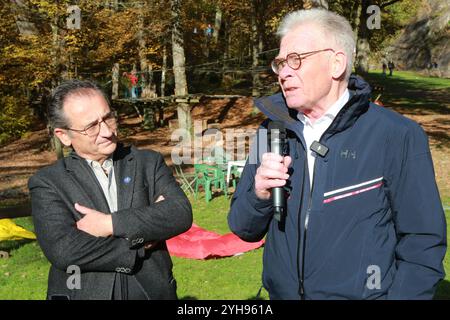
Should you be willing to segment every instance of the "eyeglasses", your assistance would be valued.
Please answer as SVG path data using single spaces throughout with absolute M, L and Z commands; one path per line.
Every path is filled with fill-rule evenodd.
M 111 111 L 103 117 L 101 121 L 96 121 L 92 123 L 87 126 L 82 130 L 70 128 L 66 128 L 66 130 L 74 131 L 88 136 L 91 137 L 98 135 L 100 131 L 100 127 L 102 122 L 103 122 L 108 126 L 110 130 L 115 130 L 117 127 L 117 112 L 115 111 Z
M 278 75 L 281 69 L 287 64 L 290 68 L 294 70 L 298 70 L 300 67 L 302 63 L 302 59 L 314 54 L 325 51 L 333 51 L 334 53 L 334 49 L 328 48 L 326 49 L 318 50 L 309 52 L 301 53 L 289 53 L 286 57 L 286 59 L 274 59 L 271 63 L 271 67 L 274 73 Z

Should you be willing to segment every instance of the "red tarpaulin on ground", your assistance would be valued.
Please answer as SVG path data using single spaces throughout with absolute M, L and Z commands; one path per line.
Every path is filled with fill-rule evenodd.
M 178 257 L 198 259 L 205 259 L 225 257 L 231 256 L 259 248 L 264 244 L 264 240 L 257 242 L 245 242 L 232 233 L 221 235 L 204 229 L 194 224 L 193 224 L 191 228 L 186 232 L 168 240 L 167 245 L 170 254 Z

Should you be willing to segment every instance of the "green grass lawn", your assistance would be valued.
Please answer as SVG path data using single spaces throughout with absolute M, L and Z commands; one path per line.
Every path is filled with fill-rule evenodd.
M 261 285 L 262 259 L 262 248 L 238 256 L 220 259 L 202 260 L 196 260 L 173 257 L 174 267 L 174 272 L 178 285 L 178 295 L 180 299 L 255 299 Z M 10 252 L 10 259 L 0 259 L 0 299 L 45 299 L 48 272 L 49 264 L 36 242 L 6 242 L 0 243 L 0 250 L 6 250 Z M 220 195 L 207 204 L 202 196 L 199 200 L 191 199 L 194 213 L 194 222 L 201 227 L 222 234 L 230 232 L 226 220 L 230 199 Z M 31 218 L 15 218 L 15 222 L 29 230 L 33 230 Z M 261 298 L 268 299 L 267 292 L 262 289 Z
M 178 296 L 182 299 L 254 299 L 261 285 L 262 257 L 263 248 L 234 257 L 202 261 L 173 257 L 174 271 L 178 284 Z M 394 77 L 384 77 L 379 73 L 370 74 L 366 78 L 372 84 L 378 84 L 384 87 L 381 100 L 397 110 L 419 115 L 428 114 L 444 115 L 449 113 L 448 88 L 450 88 L 450 80 L 424 77 L 408 72 L 394 72 Z M 36 242 L 6 242 L 0 243 L 0 250 L 8 250 L 12 256 L 8 259 L 0 259 L 0 299 L 45 299 L 47 276 L 49 264 Z M 201 227 L 222 234 L 230 232 L 228 228 L 226 219 L 230 200 L 223 196 L 214 198 L 211 202 L 206 204 L 203 198 L 197 200 L 191 199 L 194 212 L 194 222 Z M 450 299 L 450 257 L 447 253 L 444 264 L 447 275 L 438 287 L 436 298 L 441 299 Z M 446 208 L 445 212 L 448 226 L 450 223 L 450 195 L 442 185 L 449 182 L 443 179 L 440 186 L 442 201 Z M 31 218 L 20 218 L 15 220 L 17 224 L 24 226 L 27 230 L 33 230 Z M 435 136 L 446 145 L 448 144 L 448 135 Z M 268 299 L 267 291 L 262 290 L 261 298 Z M 0 206 L 13 205 L 1 201 Z
M 262 260 L 262 249 L 258 249 L 239 256 L 219 259 L 203 260 L 196 260 L 173 257 L 174 267 L 174 273 L 178 283 L 178 295 L 180 299 L 217 299 L 221 300 L 232 299 L 255 299 L 261 284 Z M 8 250 L 12 256 L 8 259 L 0 259 L 0 300 L 7 299 L 45 299 L 47 275 L 49 264 L 36 242 L 31 242 L 4 242 L 0 244 L 0 249 Z M 203 228 L 223 234 L 229 232 L 226 217 L 230 200 L 221 195 L 213 199 L 210 203 L 206 204 L 203 198 L 196 200 L 191 199 L 194 209 L 194 222 Z M 447 275 L 444 281 L 440 283 L 437 291 L 436 298 L 441 299 L 450 299 L 450 257 L 447 253 L 444 263 Z M 31 218 L 15 219 L 16 223 L 28 229 L 33 230 Z M 260 298 L 268 300 L 268 293 L 263 289 Z M 450 225 L 450 210 L 446 210 L 447 225 Z M 446 199 L 445 203 L 450 204 L 450 199 Z M 449 235 L 446 236 L 449 242 Z
M 209 260 L 204 261 L 180 258 L 174 257 L 174 272 L 178 282 L 178 294 L 181 299 L 255 299 L 257 293 L 262 284 L 261 282 L 262 262 L 262 248 L 238 256 L 226 258 Z M 218 233 L 223 234 L 230 232 L 226 219 L 228 212 L 230 200 L 223 196 L 215 198 L 207 204 L 203 198 L 196 200 L 191 199 L 193 206 L 194 222 L 201 227 Z M 263 290 L 261 296 L 263 298 L 268 298 L 267 292 Z
M 450 222 L 450 196 L 442 197 L 442 201 L 444 205 L 447 225 L 447 251 L 446 255 L 444 259 L 444 266 L 446 274 L 445 278 L 438 286 L 436 294 L 434 299 L 443 299 L 450 300 L 450 253 L 449 255 L 450 247 L 450 236 L 449 232 Z
M 407 71 L 396 71 L 392 77 L 388 76 L 384 76 L 379 72 L 374 72 L 369 74 L 364 77 L 374 89 L 381 87 L 383 91 L 374 90 L 373 98 L 381 94 L 380 100 L 386 105 L 393 108 L 400 113 L 423 115 L 432 114 L 448 115 L 450 112 L 450 79 L 427 77 L 421 76 L 415 73 Z
M 6 259 L 0 259 L 0 299 L 45 299 L 47 279 L 49 264 L 36 241 L 8 241 L 0 243 L 0 250 L 7 250 L 10 254 L 10 258 Z M 17 224 L 29 230 L 34 231 L 31 217 L 14 219 Z

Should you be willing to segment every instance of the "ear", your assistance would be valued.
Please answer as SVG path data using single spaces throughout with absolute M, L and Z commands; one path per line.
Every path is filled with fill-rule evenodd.
M 59 128 L 55 128 L 54 131 L 55 136 L 66 146 L 68 147 L 72 144 L 70 135 L 69 135 L 67 130 Z
M 347 58 L 346 56 L 343 52 L 339 51 L 334 54 L 334 57 L 332 61 L 332 78 L 335 79 L 339 79 L 345 75 L 347 64 Z

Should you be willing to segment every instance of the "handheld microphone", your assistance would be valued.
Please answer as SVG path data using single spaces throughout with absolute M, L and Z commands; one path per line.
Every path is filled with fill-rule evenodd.
M 284 156 L 283 152 L 285 144 L 286 136 L 286 130 L 282 121 L 273 121 L 269 123 L 268 129 L 270 136 L 271 148 L 271 152 L 279 155 Z M 280 222 L 286 211 L 286 202 L 285 191 L 283 187 L 276 187 L 272 189 L 272 196 L 274 211 L 274 219 Z

